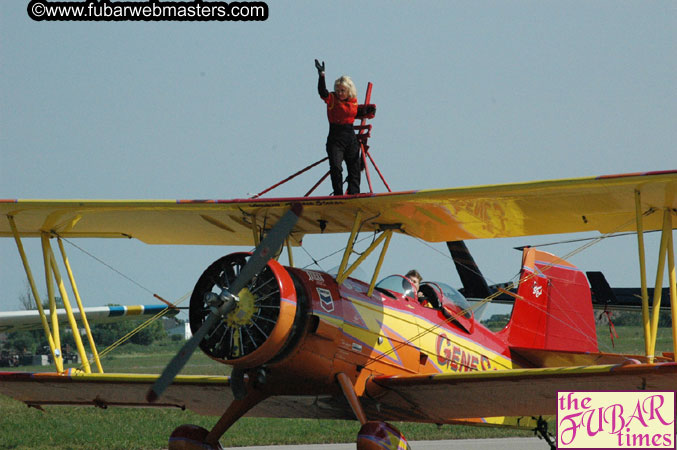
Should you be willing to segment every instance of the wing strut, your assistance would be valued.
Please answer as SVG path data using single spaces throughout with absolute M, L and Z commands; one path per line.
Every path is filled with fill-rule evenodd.
M 85 373 L 91 373 L 91 369 L 74 314 L 69 299 L 64 282 L 50 243 L 50 232 L 41 232 L 41 238 L 45 275 L 50 307 L 50 318 L 52 322 L 50 326 L 40 298 L 30 266 L 13 216 L 9 215 L 7 217 L 14 237 L 39 314 L 56 369 L 60 373 L 64 371 L 64 360 L 62 352 L 54 287 L 55 281 L 63 302 L 69 324 L 72 330 L 74 339 Z M 85 312 L 70 264 L 61 239 L 58 237 L 58 243 L 64 264 L 80 313 L 89 341 L 90 347 L 94 356 L 99 373 L 104 373 L 101 365 Z
M 38 292 L 29 262 L 26 256 L 24 248 L 13 216 L 9 215 L 7 217 L 27 276 L 36 305 L 38 309 L 45 334 L 50 348 L 57 372 L 63 372 L 63 364 L 60 349 L 60 345 L 57 353 L 57 341 L 50 328 L 42 305 L 42 301 Z
M 362 215 L 359 210 L 356 214 L 352 230 L 341 261 L 336 278 L 338 285 L 342 284 L 351 273 L 383 242 L 383 245 L 379 259 L 373 273 L 367 295 L 371 296 L 390 242 L 394 230 L 400 228 L 400 224 L 390 225 L 381 225 L 381 233 L 363 253 L 348 267 L 349 258 L 353 250 L 353 244 L 361 225 Z
M 663 218 L 663 226 L 659 252 L 659 257 L 658 264 L 652 309 L 650 336 L 651 337 L 648 356 L 651 363 L 655 356 L 656 340 L 662 293 L 662 288 L 666 259 L 667 255 L 670 287 L 673 341 L 673 362 L 677 356 L 677 337 L 675 321 L 675 312 L 677 309 L 676 301 L 677 289 L 675 285 L 675 275 L 674 252 L 672 234 L 672 209 L 665 208 Z
M 50 244 L 48 233 L 44 232 L 42 236 L 43 253 L 45 261 L 45 275 L 47 280 L 53 331 L 55 338 L 55 344 L 60 347 L 59 330 L 58 319 L 56 309 L 56 302 L 51 278 L 53 276 L 62 299 L 73 334 L 74 339 L 79 355 L 80 355 L 85 373 L 91 373 L 91 369 L 89 363 L 82 341 L 65 286 Z
M 57 240 L 63 260 L 80 313 L 81 320 L 85 329 L 92 354 L 99 373 L 104 373 L 104 372 L 94 340 L 80 295 L 75 280 L 66 252 L 61 238 L 59 237 Z M 89 366 L 86 354 L 83 349 L 81 356 L 83 364 L 88 363 L 84 367 L 86 370 Z M 76 334 L 79 338 L 79 333 L 75 333 Z M 156 297 L 160 298 L 157 294 Z
M 356 236 L 359 230 L 362 214 L 360 210 L 356 214 L 351 232 L 348 243 L 344 252 L 344 254 L 338 270 L 337 277 L 337 281 L 340 285 L 344 279 L 343 275 L 347 265 L 349 257 L 352 252 L 353 244 Z
M 49 241 L 49 237 L 47 233 L 43 233 L 42 237 L 43 249 L 45 256 L 45 276 L 49 278 L 53 276 L 59 291 L 68 318 L 68 322 L 73 332 L 73 339 L 78 350 L 85 373 L 92 373 L 84 346 L 82 344 L 82 338 L 78 329 L 78 325 L 73 314 L 73 310 L 60 272 Z M 57 331 L 59 327 L 59 321 L 56 311 L 56 300 L 54 297 L 54 292 L 50 291 L 51 279 L 48 282 L 49 302 L 49 306 L 52 316 L 52 325 Z M 54 336 L 59 336 L 56 331 Z
M 638 246 L 641 287 L 642 316 L 643 320 L 645 343 L 645 357 L 650 354 L 650 343 L 651 338 L 649 324 L 649 311 L 648 296 L 646 274 L 645 251 L 644 242 L 643 219 L 641 204 L 641 194 L 639 190 L 635 190 L 635 201 L 636 219 Z
M 386 249 L 387 250 L 393 230 L 386 230 L 359 256 L 357 260 L 355 260 L 351 266 L 343 271 L 340 276 L 337 276 L 337 282 L 341 284 L 382 242 L 386 239 L 379 261 L 381 264 L 377 265 L 372 280 L 373 283 L 378 275 Z
M 672 327 L 673 348 L 672 359 L 677 362 L 677 326 L 675 322 L 677 318 L 677 277 L 675 271 L 674 248 L 672 217 L 676 211 L 668 207 L 663 209 L 663 215 L 661 239 L 658 254 L 658 258 L 652 308 L 649 310 L 648 292 L 647 288 L 643 221 L 643 217 L 658 211 L 652 207 L 642 214 L 641 191 L 635 190 L 635 206 L 639 261 L 641 284 L 642 312 L 645 341 L 645 351 L 649 362 L 654 362 L 655 355 L 658 323 L 661 304 L 663 279 L 667 259 Z

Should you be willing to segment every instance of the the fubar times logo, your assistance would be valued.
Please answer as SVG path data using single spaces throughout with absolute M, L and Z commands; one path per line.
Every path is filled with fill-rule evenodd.
M 558 392 L 557 407 L 557 423 L 558 449 L 675 449 L 675 392 L 655 392 L 639 391 L 637 392 Z

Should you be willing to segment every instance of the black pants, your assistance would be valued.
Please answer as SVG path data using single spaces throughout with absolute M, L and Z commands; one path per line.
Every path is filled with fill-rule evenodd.
M 342 164 L 345 159 L 348 175 L 347 179 L 348 183 L 347 195 L 358 194 L 360 191 L 361 166 L 360 161 L 360 148 L 353 129 L 351 125 L 335 125 L 331 124 L 329 133 L 326 144 L 326 149 L 329 160 L 330 174 L 334 195 L 343 195 L 343 177 Z

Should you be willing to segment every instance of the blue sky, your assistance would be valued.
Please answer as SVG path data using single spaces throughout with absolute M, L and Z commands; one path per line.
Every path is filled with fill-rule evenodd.
M 0 198 L 94 198 L 107 199 L 242 198 L 264 189 L 323 156 L 327 127 L 325 109 L 316 92 L 315 57 L 326 61 L 328 79 L 351 74 L 362 98 L 368 81 L 374 82 L 373 101 L 378 107 L 370 150 L 394 191 L 579 177 L 676 168 L 677 108 L 677 7 L 673 1 L 572 1 L 288 2 L 269 1 L 269 20 L 262 22 L 35 22 L 27 16 L 25 1 L 0 2 Z M 174 300 L 189 292 L 203 269 L 229 249 L 210 247 L 154 247 L 128 241 L 81 241 L 76 243 L 162 297 Z M 145 291 L 71 246 L 66 246 L 84 299 L 90 305 L 151 303 L 155 300 Z M 425 277 L 460 285 L 444 244 L 427 245 L 401 236 L 393 240 L 383 275 L 418 268 Z M 638 285 L 636 239 L 628 237 L 605 241 L 571 260 L 585 270 L 603 270 L 613 285 Z M 520 254 L 512 246 L 559 240 L 561 235 L 467 243 L 488 278 L 497 283 L 511 278 L 519 271 Z M 24 275 L 13 241 L 0 241 L 0 310 L 19 309 L 18 297 L 24 289 Z M 323 165 L 298 181 L 272 192 L 276 196 L 301 196 L 326 170 Z M 306 249 L 316 260 L 342 247 L 346 239 L 306 238 Z M 39 241 L 25 240 L 35 273 L 42 283 Z M 649 237 L 649 269 L 655 270 L 656 234 Z M 340 262 L 337 255 L 321 263 L 325 271 Z M 311 263 L 303 252 L 297 252 L 297 266 Z M 554 253 L 565 254 L 573 247 L 550 247 Z M 327 180 L 317 192 L 324 195 L 332 190 Z

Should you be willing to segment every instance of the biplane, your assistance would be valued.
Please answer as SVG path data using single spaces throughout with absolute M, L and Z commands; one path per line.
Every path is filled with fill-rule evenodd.
M 405 438 L 389 421 L 406 421 L 538 429 L 554 447 L 544 427 L 545 419 L 555 414 L 557 391 L 674 391 L 677 386 L 675 352 L 655 355 L 656 328 L 667 261 L 673 324 L 677 310 L 673 233 L 677 202 L 677 171 L 659 172 L 436 190 L 360 194 L 355 196 L 176 201 L 0 200 L 0 236 L 15 239 L 36 299 L 37 289 L 21 242 L 26 238 L 41 238 L 48 280 L 55 279 L 67 304 L 67 296 L 49 242 L 66 238 L 134 238 L 148 244 L 247 246 L 255 251 L 230 253 L 209 265 L 197 280 L 190 301 L 190 325 L 194 335 L 160 375 L 113 374 L 63 370 L 58 355 L 58 338 L 44 310 L 41 315 L 57 369 L 55 373 L 0 372 L 0 392 L 30 405 L 75 405 L 184 408 L 219 418 L 210 430 L 188 425 L 178 427 L 170 437 L 170 449 L 220 448 L 219 439 L 241 416 L 355 419 L 362 423 L 357 439 L 358 448 L 408 448 Z M 380 270 L 393 234 L 413 236 L 428 242 L 449 242 L 451 252 L 461 253 L 458 241 L 588 231 L 637 233 L 642 283 L 641 296 L 646 343 L 644 356 L 600 353 L 596 336 L 590 283 L 583 272 L 565 260 L 535 248 L 524 248 L 518 284 L 492 290 L 513 299 L 514 305 L 508 325 L 497 333 L 486 329 L 475 317 L 467 296 L 489 301 L 493 294 L 469 282 L 459 291 L 443 281 L 424 281 L 418 290 L 402 275 L 381 276 Z M 347 234 L 346 247 L 337 274 L 294 267 L 293 252 L 308 234 Z M 184 376 L 179 373 L 196 348 L 233 369 L 229 377 Z M 652 306 L 646 283 L 643 233 L 653 229 L 662 233 Z M 371 253 L 381 250 L 369 280 L 350 277 Z M 376 234 L 371 246 L 356 258 L 352 244 L 360 231 Z M 288 265 L 278 262 L 286 247 Z M 48 282 L 48 295 L 53 303 L 54 287 Z

